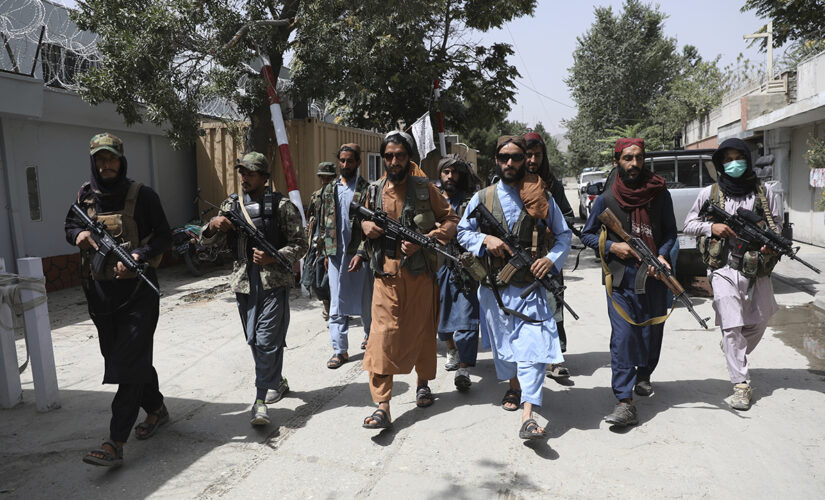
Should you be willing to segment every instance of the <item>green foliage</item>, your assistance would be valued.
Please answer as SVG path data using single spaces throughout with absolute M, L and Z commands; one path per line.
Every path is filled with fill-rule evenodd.
M 788 42 L 797 41 L 820 40 L 825 39 L 825 5 L 822 0 L 746 0 L 740 11 L 754 10 L 759 17 L 773 21 L 773 47 L 781 47 Z M 764 52 L 767 47 L 767 38 L 756 39 L 754 43 L 758 43 Z M 760 32 L 765 32 L 768 26 L 763 26 Z
M 432 107 L 433 80 L 439 79 L 443 90 L 439 105 L 444 112 L 448 128 L 465 134 L 467 123 L 494 123 L 504 118 L 515 95 L 513 79 L 519 72 L 506 61 L 513 52 L 509 45 L 497 43 L 485 47 L 471 39 L 474 31 L 484 31 L 523 15 L 531 15 L 537 3 L 533 0 L 410 0 L 394 3 L 372 0 L 353 2 L 341 0 L 318 0 L 306 6 L 302 22 L 313 27 L 299 31 L 294 44 L 293 76 L 296 94 L 300 98 L 327 101 L 329 111 L 343 118 L 344 123 L 364 128 L 391 129 L 399 118 L 409 124 Z
M 596 7 L 594 23 L 585 34 L 577 38 L 574 61 L 566 81 L 578 106 L 578 116 L 566 122 L 570 144 L 568 151 L 568 166 L 574 174 L 588 167 L 596 167 L 612 162 L 612 145 L 618 137 L 643 137 L 649 149 L 672 148 L 673 136 L 690 120 L 706 114 L 714 107 L 720 104 L 726 85 L 724 74 L 718 67 L 718 57 L 710 61 L 703 60 L 694 46 L 686 45 L 680 54 L 676 49 L 676 39 L 664 35 L 665 14 L 656 6 L 645 5 L 638 0 L 625 0 L 622 11 L 616 15 L 610 7 Z
M 173 144 L 184 147 L 198 136 L 198 110 L 207 102 L 229 101 L 251 121 L 250 139 L 255 149 L 265 148 L 271 127 L 264 82 L 256 70 L 259 51 L 268 57 L 276 70 L 282 66 L 284 53 L 292 49 L 295 63 L 291 93 L 296 100 L 313 99 L 331 104 L 327 110 L 340 115 L 347 124 L 368 128 L 393 129 L 398 118 L 410 123 L 430 108 L 433 79 L 440 78 L 444 88 L 442 103 L 450 128 L 461 131 L 465 122 L 495 123 L 504 117 L 515 94 L 512 76 L 519 73 L 506 61 L 512 50 L 507 44 L 477 45 L 472 39 L 473 33 L 496 27 L 517 17 L 532 14 L 536 0 L 411 0 L 395 3 L 366 0 L 357 3 L 340 0 L 135 0 L 127 4 L 119 0 L 81 0 L 72 17 L 81 29 L 97 32 L 104 63 L 81 77 L 83 98 L 94 104 L 112 100 L 128 124 L 146 119 L 166 127 Z M 233 47 L 225 46 L 242 27 L 260 20 L 282 20 L 283 26 L 254 24 Z

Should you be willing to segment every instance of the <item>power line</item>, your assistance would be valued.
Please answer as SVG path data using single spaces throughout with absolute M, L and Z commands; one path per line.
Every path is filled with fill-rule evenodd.
M 535 93 L 540 96 L 549 100 L 553 102 L 567 107 L 572 109 L 576 109 L 576 107 L 558 100 L 544 94 L 522 82 L 515 81 L 516 84 L 525 88 Z

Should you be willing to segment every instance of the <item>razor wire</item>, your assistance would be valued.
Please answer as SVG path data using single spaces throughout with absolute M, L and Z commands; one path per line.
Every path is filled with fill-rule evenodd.
M 45 85 L 72 90 L 77 90 L 76 76 L 99 64 L 101 60 L 97 47 L 97 34 L 80 30 L 68 15 L 75 3 L 67 0 L 0 0 L 0 66 L 0 70 L 9 73 L 41 78 Z

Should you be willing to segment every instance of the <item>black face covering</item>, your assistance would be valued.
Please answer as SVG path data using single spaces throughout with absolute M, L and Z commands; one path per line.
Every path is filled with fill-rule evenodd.
M 110 180 L 104 180 L 100 175 L 94 160 L 94 156 L 90 156 L 90 170 L 91 168 L 90 183 L 91 191 L 101 211 L 112 211 L 121 209 L 123 206 L 130 182 L 131 182 L 127 177 L 127 161 L 125 156 L 120 157 L 120 168 L 116 177 Z

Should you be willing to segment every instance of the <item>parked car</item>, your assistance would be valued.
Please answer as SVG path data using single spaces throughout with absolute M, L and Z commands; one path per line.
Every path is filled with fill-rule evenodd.
M 594 181 L 599 181 L 603 184 L 608 175 L 608 172 L 593 170 L 585 171 L 580 174 L 578 182 L 579 204 L 579 216 L 586 220 L 589 215 L 589 208 L 593 201 L 600 193 L 593 195 L 587 193 L 587 188 L 590 183 Z

